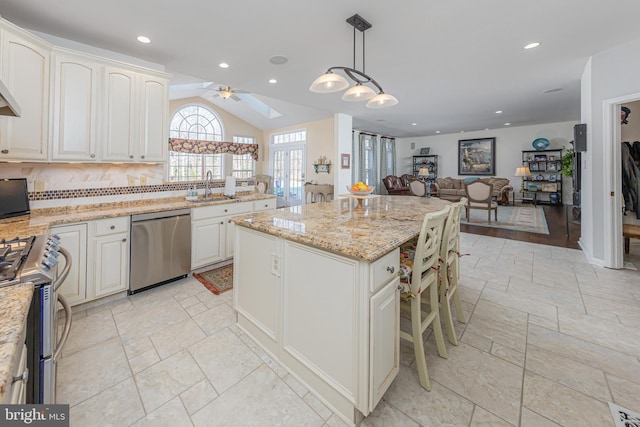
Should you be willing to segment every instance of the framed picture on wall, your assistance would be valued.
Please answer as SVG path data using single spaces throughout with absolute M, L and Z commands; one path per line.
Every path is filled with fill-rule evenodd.
M 495 175 L 495 142 L 496 138 L 482 138 L 480 139 L 458 140 L 458 175 L 486 175 L 490 176 Z
M 350 154 L 343 154 L 345 153 L 341 154 L 341 169 L 349 169 L 350 167 Z

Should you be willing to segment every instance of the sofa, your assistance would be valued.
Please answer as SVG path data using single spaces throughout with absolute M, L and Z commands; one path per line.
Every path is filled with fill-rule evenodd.
M 446 178 L 437 178 L 435 183 L 432 184 L 432 195 L 434 192 L 434 186 L 439 198 L 451 201 L 459 201 L 465 194 L 465 188 L 464 184 L 476 180 L 484 181 L 489 184 L 493 184 L 493 198 L 501 205 L 508 205 L 511 192 L 514 191 L 507 178 L 471 178 L 459 179 L 448 177 Z
M 413 175 L 405 174 L 399 177 L 391 175 L 384 177 L 382 181 L 389 195 L 411 195 L 409 187 L 409 182 L 416 179 Z

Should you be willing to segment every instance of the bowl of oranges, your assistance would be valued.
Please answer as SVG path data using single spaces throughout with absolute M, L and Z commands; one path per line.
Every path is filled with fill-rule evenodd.
M 369 195 L 375 190 L 375 187 L 371 186 L 368 185 L 360 181 L 357 183 L 346 187 L 349 192 L 354 195 L 364 196 Z

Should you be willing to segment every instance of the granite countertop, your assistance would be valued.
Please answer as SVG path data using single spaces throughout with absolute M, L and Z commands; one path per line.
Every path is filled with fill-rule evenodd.
M 360 201 L 349 199 L 337 199 L 329 202 L 296 206 L 288 208 L 242 215 L 232 219 L 236 224 L 318 248 L 347 257 L 372 262 L 419 234 L 425 214 L 443 209 L 452 203 L 441 199 L 410 196 L 381 196 Z
M 17 237 L 27 237 L 47 233 L 49 227 L 54 225 L 74 223 L 92 220 L 171 210 L 201 207 L 211 205 L 236 203 L 274 198 L 274 195 L 258 193 L 247 193 L 232 199 L 224 199 L 220 197 L 213 197 L 210 201 L 197 203 L 188 201 L 183 197 L 166 198 L 124 202 L 87 205 L 79 205 L 67 207 L 42 209 L 33 209 L 30 215 L 0 220 L 0 239 L 11 239 Z
M 14 361 L 22 344 L 21 339 L 23 330 L 33 294 L 34 287 L 32 283 L 24 283 L 0 288 L 0 401 L 4 400 L 5 394 L 9 389 L 12 381 L 12 370 L 16 361 Z

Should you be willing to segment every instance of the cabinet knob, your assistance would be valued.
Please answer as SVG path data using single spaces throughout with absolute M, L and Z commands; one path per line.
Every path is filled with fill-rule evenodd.
M 398 285 L 397 289 L 401 291 L 404 289 L 403 285 Z
M 127 241 L 126 237 L 125 239 L 124 237 L 122 240 L 123 243 Z
M 393 266 L 389 266 L 385 269 L 389 272 L 393 274 L 395 271 L 395 267 Z
M 132 159 L 135 157 L 132 155 L 130 155 L 129 158 Z
M 225 209 L 224 211 L 225 213 L 228 212 L 228 209 Z
M 91 158 L 95 158 L 95 154 L 93 153 L 91 153 L 90 156 Z
M 141 159 L 144 159 L 146 157 L 143 155 L 141 155 Z
M 2 152 L 2 154 L 9 154 L 9 150 L 8 149 L 4 149 L 0 152 Z
M 223 225 L 224 223 L 224 221 L 221 221 L 220 224 Z
M 263 205 L 265 206 L 266 209 L 268 206 L 268 204 Z
M 111 230 L 114 230 L 115 228 L 114 224 L 113 226 L 112 224 L 110 227 Z

